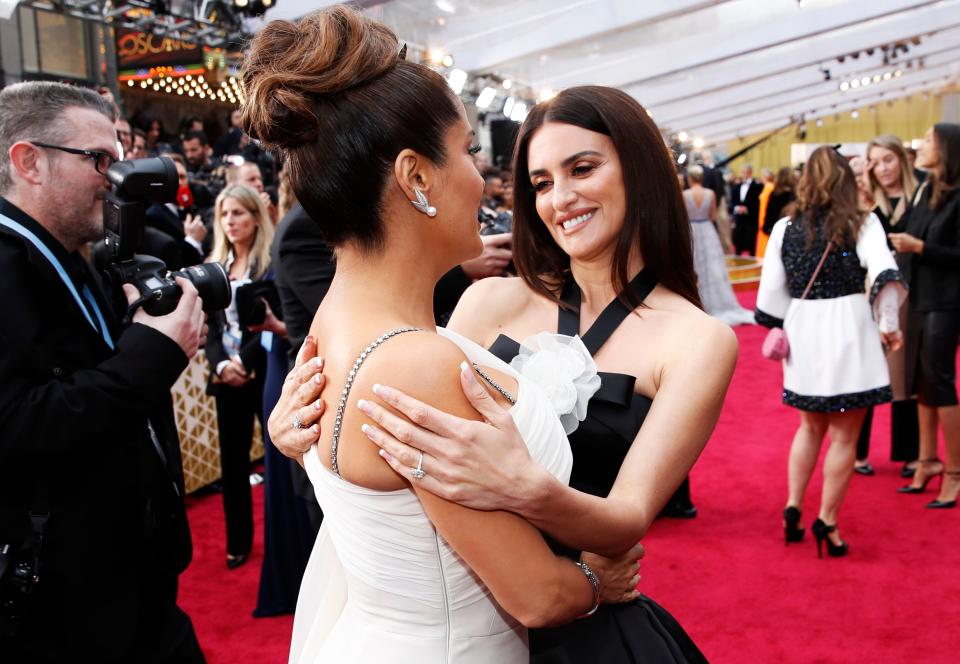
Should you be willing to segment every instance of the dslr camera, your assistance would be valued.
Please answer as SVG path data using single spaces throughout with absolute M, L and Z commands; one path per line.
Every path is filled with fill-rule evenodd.
M 170 272 L 159 258 L 135 253 L 143 240 L 146 208 L 153 202 L 162 203 L 174 202 L 178 191 L 178 177 L 174 162 L 167 158 L 147 158 L 117 162 L 108 169 L 107 176 L 113 188 L 104 201 L 104 242 L 109 258 L 106 269 L 122 283 L 130 283 L 138 289 L 140 297 L 129 309 L 130 316 L 139 305 L 151 316 L 167 315 L 176 308 L 182 292 L 174 277 L 182 277 L 192 282 L 198 291 L 203 303 L 203 310 L 209 313 L 227 308 L 231 300 L 231 290 L 228 276 L 220 263 L 209 263 L 191 266 L 175 272 Z

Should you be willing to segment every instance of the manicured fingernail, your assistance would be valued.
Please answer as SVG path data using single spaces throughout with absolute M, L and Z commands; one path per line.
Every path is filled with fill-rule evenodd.
M 371 404 L 365 400 L 361 399 L 357 401 L 357 406 L 363 413 L 369 413 L 371 410 Z M 363 425 L 366 426 L 368 425 Z
M 318 374 L 313 377 L 313 382 L 318 385 L 321 384 L 321 374 Z
M 374 384 L 372 388 L 372 391 L 378 396 L 383 396 L 383 386 L 379 384 Z
M 320 400 L 316 400 L 318 401 L 314 402 L 314 407 L 317 411 L 321 410 L 322 405 L 322 401 Z
M 319 357 L 315 357 L 312 361 L 314 366 L 319 369 L 322 369 L 324 362 L 323 358 L 318 356 Z
M 316 435 L 320 435 L 320 429 L 319 425 L 316 424 L 311 427 L 311 431 Z
M 380 449 L 379 452 L 380 456 L 389 462 L 392 462 L 392 458 L 389 453 L 384 450 L 385 449 Z
M 361 425 L 361 431 L 367 435 L 369 436 L 372 429 L 371 425 L 366 424 Z
M 460 365 L 461 372 L 466 373 L 464 374 L 469 373 L 469 370 L 468 365 L 466 361 L 462 361 Z

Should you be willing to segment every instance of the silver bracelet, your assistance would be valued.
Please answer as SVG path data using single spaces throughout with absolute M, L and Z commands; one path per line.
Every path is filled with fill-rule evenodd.
M 592 585 L 594 593 L 594 603 L 591 609 L 587 612 L 576 617 L 578 619 L 585 618 L 593 615 L 599 608 L 601 602 L 600 583 L 599 579 L 590 567 L 582 559 L 575 563 L 582 571 Z

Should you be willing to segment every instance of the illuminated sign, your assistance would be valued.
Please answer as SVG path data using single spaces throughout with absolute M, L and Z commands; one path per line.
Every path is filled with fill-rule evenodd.
M 135 69 L 161 65 L 167 66 L 200 63 L 203 59 L 203 52 L 197 45 L 168 37 L 127 29 L 117 29 L 117 52 L 119 69 Z

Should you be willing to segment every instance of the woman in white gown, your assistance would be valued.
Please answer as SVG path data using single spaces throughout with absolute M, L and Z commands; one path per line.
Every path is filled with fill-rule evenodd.
M 512 513 L 476 511 L 439 499 L 390 469 L 360 430 L 367 420 L 358 406 L 373 397 L 376 383 L 389 381 L 426 401 L 467 418 L 480 419 L 460 389 L 461 373 L 477 370 L 500 401 L 513 403 L 512 414 L 536 459 L 563 480 L 570 474 L 571 456 L 562 425 L 540 388 L 467 340 L 433 332 L 432 294 L 439 276 L 482 250 L 475 218 L 483 183 L 471 160 L 473 136 L 462 105 L 437 72 L 406 61 L 395 36 L 387 28 L 341 5 L 307 15 L 297 23 L 272 21 L 254 39 L 244 67 L 244 124 L 250 134 L 284 155 L 297 198 L 337 252 L 337 274 L 314 320 L 311 333 L 326 361 L 326 374 L 342 396 L 336 412 L 316 411 L 318 424 L 327 433 L 303 458 L 326 518 L 301 587 L 290 658 L 291 662 L 520 663 L 528 660 L 525 626 L 543 626 L 571 621 L 599 604 L 599 582 L 589 567 L 554 555 L 535 528 Z M 637 548 L 605 574 L 605 600 L 635 597 Z M 298 416 L 292 426 L 310 426 Z

